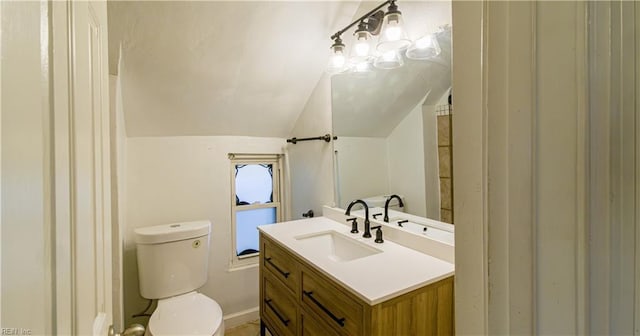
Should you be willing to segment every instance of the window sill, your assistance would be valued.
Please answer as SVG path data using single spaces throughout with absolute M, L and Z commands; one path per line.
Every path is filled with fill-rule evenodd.
M 247 264 L 234 265 L 230 265 L 228 269 L 228 272 L 232 272 L 241 271 L 249 269 L 256 268 L 260 265 L 259 264 L 257 258 L 255 263 Z
M 237 257 L 239 261 L 246 260 L 250 260 L 251 258 L 255 258 L 259 257 L 259 252 L 255 252 L 257 253 L 254 253 L 242 255 L 237 256 Z

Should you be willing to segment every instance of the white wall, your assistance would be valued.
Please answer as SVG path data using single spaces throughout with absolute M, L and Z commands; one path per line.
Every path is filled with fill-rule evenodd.
M 454 207 L 454 214 L 456 225 L 455 243 L 456 247 L 455 314 L 455 331 L 461 335 L 486 335 L 488 331 L 488 302 L 486 246 L 487 238 L 485 208 L 486 186 L 486 170 L 484 149 L 485 131 L 483 125 L 485 114 L 482 106 L 483 98 L 483 34 L 486 22 L 483 2 L 479 1 L 460 2 L 452 2 L 452 47 L 454 51 L 452 69 L 453 100 L 455 112 L 452 117 L 455 128 L 453 135 L 453 144 L 456 149 L 453 153 L 453 174 L 456 180 L 454 187 L 454 201 L 455 205 L 464 204 L 464 207 Z
M 387 147 L 389 183 L 389 193 L 397 194 L 403 196 L 405 201 L 405 206 L 404 211 L 419 216 L 426 217 L 425 174 L 423 163 L 424 163 L 424 149 L 422 105 L 418 104 L 396 127 L 387 138 Z M 413 163 L 418 163 L 419 167 L 416 167 Z M 439 198 L 439 191 L 435 196 Z M 414 144 L 413 146 L 406 144 Z
M 1 199 L 2 203 L 1 223 L 1 286 L 0 291 L 2 316 L 0 322 L 1 328 L 26 328 L 36 335 L 51 333 L 51 275 L 51 229 L 49 149 L 49 106 L 48 45 L 45 41 L 48 33 L 47 3 L 33 2 L 4 2 L 0 2 L 2 19 L 1 98 L 2 125 L 1 138 Z
M 291 213 L 293 219 L 300 218 L 302 213 L 312 209 L 317 215 L 321 215 L 323 205 L 333 205 L 334 199 L 333 174 L 333 144 L 322 141 L 309 141 L 287 146 L 290 160 L 291 184 Z M 320 136 L 332 132 L 331 115 L 331 80 L 325 73 L 318 83 L 291 132 L 291 136 L 300 138 Z
M 589 300 L 592 308 L 588 317 L 591 334 L 632 335 L 640 334 L 640 241 L 640 218 L 638 210 L 640 203 L 640 164 L 638 160 L 640 153 L 639 139 L 640 123 L 640 60 L 637 53 L 640 42 L 640 5 L 632 2 L 591 2 L 589 6 L 591 16 L 589 28 L 589 45 L 591 53 L 589 68 L 591 79 L 589 96 L 590 114 L 590 133 L 591 165 L 589 213 L 592 217 L 588 230 L 592 239 L 589 248 L 590 266 Z
M 334 149 L 336 152 L 337 168 L 336 177 L 338 180 L 339 190 L 336 191 L 340 198 L 338 206 L 345 209 L 351 201 L 368 197 L 387 195 L 389 192 L 389 179 L 387 145 L 387 138 L 357 137 L 341 137 L 334 144 Z M 358 158 L 356 161 L 352 158 Z
M 2 217 L 2 191 L 1 193 L 2 185 L 2 157 L 1 153 L 2 145 L 2 103 L 2 79 L 2 63 L 0 63 L 0 294 L 1 294 L 2 290 L 2 269 L 1 265 L 2 261 Z M 2 6 L 0 3 L 0 55 L 2 55 L 3 46 L 2 33 L 4 30 L 2 25 L 3 19 L 2 10 Z M 2 321 L 2 294 L 0 297 L 0 324 Z
M 114 328 L 118 331 L 124 330 L 124 325 L 123 278 L 124 270 L 122 261 L 122 257 L 124 250 L 124 243 L 122 239 L 122 232 L 126 226 L 125 224 L 126 210 L 126 177 L 125 173 L 126 165 L 126 147 L 127 139 L 125 130 L 124 113 L 122 102 L 122 95 L 119 77 L 115 76 L 110 76 L 110 94 L 111 152 L 111 168 L 112 176 L 111 180 L 112 202 L 112 222 L 113 220 L 112 233 L 113 253 L 112 257 L 113 265 L 112 269 L 113 285 Z
M 535 293 L 537 331 L 541 333 L 583 334 L 587 331 L 586 326 L 585 306 L 586 260 L 585 245 L 587 221 L 585 217 L 585 185 L 586 117 L 584 96 L 586 85 L 586 51 L 583 30 L 566 29 L 567 26 L 586 27 L 585 4 L 555 3 L 537 3 L 536 10 L 537 29 L 535 61 L 538 67 L 535 87 L 537 94 L 537 109 L 534 113 L 534 122 L 537 126 L 534 135 L 534 144 L 537 156 L 534 160 L 535 182 L 535 223 L 534 227 Z
M 461 334 L 516 335 L 574 335 L 635 334 L 639 333 L 638 256 L 638 199 L 637 178 L 638 86 L 637 65 L 637 39 L 638 6 L 631 3 L 541 2 L 490 2 L 454 2 L 454 126 L 454 165 L 456 206 L 456 229 L 456 331 Z
M 210 265 L 208 282 L 199 290 L 214 299 L 221 305 L 225 316 L 258 307 L 258 267 L 229 272 L 231 254 L 231 185 L 230 174 L 231 168 L 227 153 L 281 153 L 286 140 L 278 138 L 261 138 L 230 136 L 215 137 L 168 137 L 128 138 L 126 145 L 126 226 L 124 234 L 125 302 L 125 317 L 127 324 L 141 320 L 132 320 L 129 316 L 144 309 L 146 301 L 139 296 L 135 249 L 134 228 L 174 222 L 206 219 L 212 221 Z

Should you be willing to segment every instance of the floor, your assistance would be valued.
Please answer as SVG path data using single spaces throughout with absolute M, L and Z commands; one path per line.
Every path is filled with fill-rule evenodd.
M 260 324 L 259 320 L 255 320 L 236 327 L 230 329 L 225 331 L 225 336 L 258 336 L 260 329 Z M 267 331 L 266 335 L 271 336 L 271 334 Z

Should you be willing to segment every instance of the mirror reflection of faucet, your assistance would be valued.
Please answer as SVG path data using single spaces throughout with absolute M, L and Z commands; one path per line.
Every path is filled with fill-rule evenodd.
M 401 220 L 397 222 L 398 226 L 403 227 L 403 225 L 401 225 L 410 221 L 406 219 L 405 220 Z
M 389 214 L 389 205 L 392 199 L 394 199 L 394 198 L 398 200 L 398 204 L 400 207 L 404 207 L 403 201 L 402 201 L 401 197 L 395 194 L 394 194 L 390 196 L 389 196 L 386 201 L 385 203 L 384 210 L 384 217 L 383 221 L 388 223 L 389 221 L 388 212 Z

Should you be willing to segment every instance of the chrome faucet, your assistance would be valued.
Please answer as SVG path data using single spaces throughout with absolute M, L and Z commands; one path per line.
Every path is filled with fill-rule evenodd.
M 362 237 L 366 238 L 370 238 L 372 237 L 370 231 L 369 210 L 368 205 L 363 201 L 359 199 L 358 200 L 352 201 L 349 205 L 346 210 L 345 215 L 350 216 L 350 212 L 352 207 L 356 204 L 361 203 L 365 210 L 365 212 L 364 233 Z
M 394 198 L 398 199 L 400 208 L 401 207 L 404 207 L 403 201 L 402 200 L 398 195 L 394 194 L 390 196 L 389 196 L 386 201 L 385 203 L 384 212 L 384 216 L 383 220 L 388 223 L 389 222 L 388 211 L 389 205 L 391 200 Z

